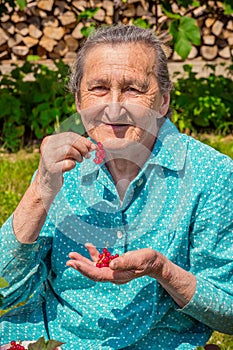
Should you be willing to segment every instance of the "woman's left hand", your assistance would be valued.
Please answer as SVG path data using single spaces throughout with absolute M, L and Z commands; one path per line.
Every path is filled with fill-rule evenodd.
M 67 265 L 77 270 L 85 276 L 92 280 L 102 282 L 111 282 L 117 284 L 124 284 L 136 278 L 146 275 L 156 278 L 162 276 L 164 256 L 158 252 L 149 248 L 139 249 L 141 250 L 130 251 L 116 258 L 110 262 L 109 267 L 100 268 L 95 266 L 99 258 L 99 252 L 92 244 L 85 244 L 90 254 L 91 260 L 86 258 L 75 252 L 71 252 L 69 256 L 71 260 L 67 261 Z

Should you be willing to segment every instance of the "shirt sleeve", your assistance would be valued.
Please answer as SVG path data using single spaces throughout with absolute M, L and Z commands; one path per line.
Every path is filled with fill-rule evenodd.
M 50 253 L 52 242 L 52 236 L 49 232 L 54 228 L 45 222 L 43 229 L 42 228 L 43 233 L 33 244 L 23 244 L 17 240 L 13 230 L 12 222 L 13 214 L 3 225 L 0 231 L 1 247 L 0 272 L 0 276 L 4 278 L 10 285 L 6 288 L 1 289 L 1 293 L 3 297 L 1 309 L 7 309 L 27 300 L 39 289 L 48 276 L 50 269 Z
M 228 160 L 221 168 L 221 174 L 217 173 L 217 178 L 214 184 L 206 194 L 207 198 L 203 207 L 194 222 L 191 234 L 190 261 L 191 266 L 190 270 L 196 277 L 197 281 L 196 290 L 192 299 L 185 307 L 179 310 L 181 312 L 191 316 L 213 329 L 224 333 L 233 334 L 233 209 L 233 170 L 232 161 Z

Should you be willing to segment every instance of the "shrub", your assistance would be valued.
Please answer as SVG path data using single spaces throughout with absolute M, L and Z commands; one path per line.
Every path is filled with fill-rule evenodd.
M 9 75 L 3 75 L 1 80 L 0 101 L 1 106 L 0 115 L 0 145 L 4 148 L 14 152 L 26 145 L 32 143 L 34 139 L 40 140 L 46 135 L 52 134 L 57 126 L 66 118 L 76 112 L 75 104 L 72 94 L 65 90 L 68 71 L 68 66 L 61 61 L 55 63 L 56 70 L 49 69 L 46 65 L 41 65 L 26 61 L 21 68 L 16 66 Z M 28 80 L 29 75 L 33 77 L 33 80 Z
M 171 105 L 173 109 L 173 114 L 172 119 L 181 131 L 187 131 L 195 133 L 210 132 L 219 133 L 223 135 L 231 133 L 233 129 L 233 123 L 232 119 L 233 115 L 233 104 L 232 100 L 233 82 L 230 76 L 233 72 L 233 64 L 229 68 L 229 77 L 215 74 L 216 66 L 212 65 L 207 66 L 212 69 L 212 73 L 207 77 L 196 78 L 197 73 L 193 72 L 192 65 L 184 65 L 183 68 L 187 75 L 186 77 L 179 77 L 179 73 L 177 73 L 177 80 L 171 95 Z

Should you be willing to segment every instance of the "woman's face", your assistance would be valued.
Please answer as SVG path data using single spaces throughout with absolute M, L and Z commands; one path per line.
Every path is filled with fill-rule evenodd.
M 95 140 L 103 143 L 105 147 L 110 148 L 126 147 L 127 144 L 140 143 L 146 146 L 147 148 L 152 149 L 158 130 L 158 118 L 165 115 L 168 109 L 169 103 L 169 95 L 162 96 L 159 90 L 158 84 L 154 74 L 154 66 L 156 63 L 152 49 L 143 44 L 135 43 L 133 44 L 105 45 L 101 45 L 91 49 L 88 53 L 85 61 L 83 78 L 82 78 L 80 90 L 80 99 L 77 103 L 85 127 L 90 137 Z

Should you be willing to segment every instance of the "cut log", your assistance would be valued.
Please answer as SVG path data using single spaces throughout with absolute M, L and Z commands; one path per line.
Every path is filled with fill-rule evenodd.
M 39 40 L 38 42 L 38 39 L 28 36 L 24 38 L 23 37 L 23 41 L 26 46 L 30 48 L 38 44 Z
M 65 26 L 69 25 L 73 23 L 77 22 L 77 18 L 75 14 L 71 11 L 68 11 L 66 12 L 60 16 L 59 15 L 59 20 L 60 20 L 62 25 Z
M 225 59 L 229 59 L 231 56 L 230 48 L 231 47 L 227 46 L 221 50 L 219 50 L 219 56 Z
M 59 22 L 58 19 L 53 16 L 50 16 L 42 20 L 42 26 L 46 27 L 47 26 L 53 27 L 57 27 L 59 26 Z
M 228 42 L 228 44 L 231 48 L 233 45 L 233 35 L 231 36 L 229 36 L 227 40 Z
M 29 18 L 28 19 L 28 23 L 31 24 L 35 25 L 36 27 L 40 28 L 41 23 L 41 19 L 37 16 L 33 16 Z
M 72 2 L 72 6 L 73 6 L 80 11 L 84 11 L 88 6 L 87 5 L 87 1 L 77 0 L 73 1 Z
M 99 22 L 103 22 L 105 18 L 105 14 L 106 16 L 104 9 L 100 8 L 96 13 L 93 18 L 96 20 L 101 21 Z
M 219 36 L 223 28 L 224 24 L 224 23 L 218 20 L 213 24 L 213 25 L 211 30 L 214 35 Z
M 214 45 L 215 43 L 215 36 L 213 35 L 204 35 L 203 38 L 203 43 L 206 45 Z
M 14 25 L 10 22 L 5 22 L 7 23 L 3 23 L 2 22 L 1 27 L 6 30 L 9 34 L 13 35 L 15 31 L 15 29 Z M 0 36 L 1 38 L 1 34 L 0 32 Z
M 113 16 L 114 10 L 114 6 L 113 1 L 108 0 L 104 0 L 102 4 L 103 9 L 106 11 L 106 15 L 109 16 Z
M 38 44 L 36 51 L 37 51 L 37 55 L 41 57 L 42 59 L 46 59 L 47 57 L 47 52 L 45 48 L 39 45 Z
M 29 31 L 28 26 L 26 23 L 22 22 L 18 23 L 15 26 L 15 31 L 19 33 L 23 36 L 24 36 L 28 35 Z
M 66 59 L 71 60 L 69 61 L 74 61 L 76 59 L 77 55 L 77 53 L 75 52 L 69 51 L 69 53 L 68 51 L 64 57 Z
M 73 37 L 70 35 L 66 35 L 64 38 L 64 39 L 69 51 L 73 51 L 75 52 L 78 48 L 79 44 L 78 40 Z
M 213 24 L 215 21 L 215 19 L 210 17 L 208 17 L 205 21 L 205 26 L 208 28 L 210 28 Z
M 25 56 L 29 53 L 29 48 L 26 46 L 21 45 L 19 46 L 14 46 L 12 49 L 13 53 L 18 56 L 24 57 Z
M 40 2 L 39 0 L 37 4 L 38 8 L 39 8 L 46 11 L 51 11 L 53 7 L 54 1 L 55 0 L 40 0 Z
M 57 43 L 58 42 L 51 38 L 50 38 L 45 35 L 41 38 L 41 39 L 39 43 L 40 46 L 44 48 L 49 52 L 52 52 L 54 47 Z
M 23 38 L 20 34 L 16 33 L 14 36 L 14 37 L 9 38 L 8 43 L 8 47 L 11 48 L 15 46 L 16 46 L 22 42 Z
M 1 22 L 4 23 L 10 20 L 10 16 L 7 14 L 3 14 L 1 17 Z
M 19 13 L 15 12 L 14 12 L 11 17 L 11 19 L 14 23 L 25 22 L 26 22 L 26 15 L 23 13 L 17 12 Z
M 83 37 L 82 32 L 81 34 L 81 30 L 84 26 L 82 22 L 80 22 L 75 28 L 72 33 L 72 36 L 76 39 L 82 39 Z
M 42 35 L 43 34 L 41 30 L 36 26 L 34 24 L 30 24 L 29 27 L 29 35 L 34 38 L 39 39 Z
M 58 54 L 59 57 L 63 57 L 68 51 L 68 48 L 65 42 L 63 40 L 59 42 L 54 48 L 53 52 L 56 54 Z
M 130 17 L 134 17 L 136 14 L 136 10 L 133 4 L 129 4 L 125 10 L 123 12 L 123 16 Z
M 198 51 L 196 47 L 194 46 L 192 46 L 192 48 L 188 56 L 188 59 L 193 59 L 197 57 L 198 53 Z
M 212 60 L 216 58 L 218 53 L 218 48 L 215 44 L 214 46 L 208 46 L 204 45 L 200 47 L 201 56 L 206 60 Z
M 7 59 L 9 54 L 7 50 L 6 50 L 2 52 L 0 52 L 0 58 L 1 60 L 6 59 Z
M 9 40 L 10 36 L 1 28 L 0 29 L 0 46 L 4 44 Z
M 65 33 L 65 29 L 62 27 L 48 27 L 50 26 L 43 28 L 43 32 L 45 36 L 52 39 L 59 40 L 63 37 Z
M 227 29 L 231 31 L 233 31 L 233 20 L 229 20 L 227 24 L 226 29 Z

